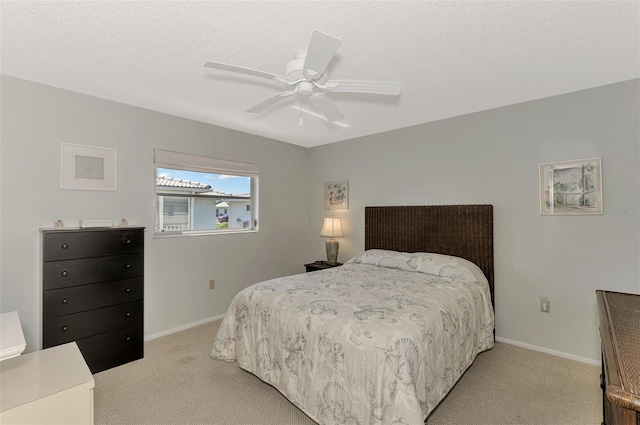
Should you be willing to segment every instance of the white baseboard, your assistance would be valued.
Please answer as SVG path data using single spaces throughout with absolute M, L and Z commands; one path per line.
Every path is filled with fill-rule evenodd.
M 601 362 L 596 360 L 584 357 L 574 355 L 533 345 L 521 342 L 500 337 L 496 337 L 495 340 L 501 342 L 508 344 L 517 346 L 528 349 L 545 353 L 568 359 L 592 365 L 601 366 Z
M 145 342 L 150 341 L 157 338 L 168 335 L 191 328 L 197 326 L 215 321 L 221 319 L 225 316 L 225 312 L 223 314 L 205 319 L 187 324 L 161 332 L 145 336 L 144 339 Z
M 495 337 L 496 341 L 552 355 L 580 362 L 597 366 L 601 366 L 601 362 L 596 360 L 580 356 L 578 356 L 525 343 L 518 341 L 500 337 Z M 188 329 L 193 327 L 212 322 L 224 318 L 225 313 L 205 319 L 187 324 L 154 334 L 148 335 L 144 337 L 144 341 L 150 341 L 154 339 Z

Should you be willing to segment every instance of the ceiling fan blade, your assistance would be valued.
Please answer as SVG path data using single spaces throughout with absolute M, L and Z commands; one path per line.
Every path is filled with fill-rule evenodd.
M 340 92 L 361 93 L 387 95 L 399 95 L 402 88 L 402 84 L 398 82 L 392 81 L 364 80 L 331 80 L 321 85 L 316 85 L 319 87 L 331 92 Z
M 324 94 L 320 93 L 313 93 L 309 98 L 311 102 L 314 106 L 329 122 L 333 122 L 338 121 L 345 118 L 341 112 Z
M 308 48 L 303 68 L 303 75 L 310 79 L 319 78 L 324 72 L 327 66 L 335 54 L 342 43 L 342 40 L 325 33 L 318 31 L 313 31 L 312 37 Z
M 296 86 L 296 89 L 279 93 L 252 107 L 245 111 L 249 113 L 259 113 L 271 106 L 274 105 L 288 97 L 292 96 L 293 94 L 297 93 L 298 89 Z
M 205 67 L 210 68 L 244 74 L 259 77 L 273 80 L 281 83 L 288 84 L 288 80 L 284 77 L 266 72 L 243 67 L 227 64 L 217 62 L 207 61 L 204 65 Z

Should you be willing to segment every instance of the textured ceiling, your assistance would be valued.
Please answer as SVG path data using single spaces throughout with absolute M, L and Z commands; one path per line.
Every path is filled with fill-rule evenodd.
M 1 1 L 1 22 L 0 67 L 3 74 L 308 147 L 330 143 L 492 108 L 640 77 L 640 12 L 639 1 L 261 1 Z M 295 96 L 258 115 L 244 113 L 246 109 L 283 90 L 282 86 L 272 81 L 203 68 L 205 60 L 229 63 L 282 75 L 286 63 L 299 51 L 305 50 L 314 28 L 344 40 L 328 70 L 330 78 L 396 80 L 404 83 L 400 98 L 338 93 L 327 94 L 347 118 L 336 125 L 307 113 L 313 110 L 307 100 Z

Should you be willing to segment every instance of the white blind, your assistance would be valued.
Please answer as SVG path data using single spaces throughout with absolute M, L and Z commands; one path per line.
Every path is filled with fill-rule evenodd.
M 238 175 L 252 177 L 258 177 L 260 170 L 257 164 L 241 162 L 211 157 L 202 156 L 182 153 L 158 149 L 154 149 L 155 165 L 156 168 L 167 168 L 219 174 Z

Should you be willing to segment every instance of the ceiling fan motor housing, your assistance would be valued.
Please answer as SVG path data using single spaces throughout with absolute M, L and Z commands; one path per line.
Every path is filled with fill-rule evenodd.
M 285 66 L 285 70 L 284 74 L 288 81 L 308 80 L 302 71 L 304 67 L 305 60 L 307 56 L 307 51 L 303 51 L 296 54 L 294 59 L 288 62 Z M 313 80 L 321 84 L 326 82 L 327 77 L 326 72 L 317 78 L 313 78 Z M 301 92 L 302 94 L 306 94 L 302 86 L 300 86 Z
M 296 54 L 294 59 L 288 62 L 285 66 L 285 71 L 284 76 L 290 81 L 294 81 L 306 78 L 303 74 L 302 71 L 307 53 L 308 52 L 304 51 Z

